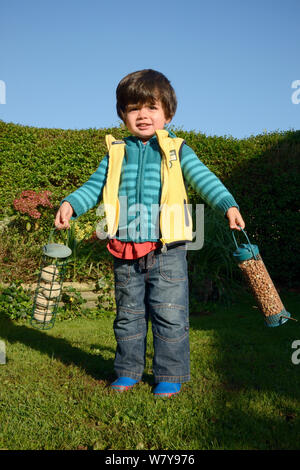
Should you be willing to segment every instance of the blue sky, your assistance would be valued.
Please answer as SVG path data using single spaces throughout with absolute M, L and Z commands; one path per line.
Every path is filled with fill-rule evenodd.
M 291 101 L 300 101 L 300 0 L 189 0 L 115 1 L 89 0 L 1 0 L 0 5 L 0 104 L 0 120 L 38 127 L 70 129 L 101 128 L 119 125 L 120 121 L 115 110 L 115 89 L 122 77 L 135 70 L 151 68 L 161 71 L 170 79 L 178 98 L 178 110 L 172 122 L 176 127 L 203 132 L 208 135 L 231 135 L 238 138 L 279 130 L 299 129 L 300 105 Z M 299 79 L 299 93 L 291 84 Z

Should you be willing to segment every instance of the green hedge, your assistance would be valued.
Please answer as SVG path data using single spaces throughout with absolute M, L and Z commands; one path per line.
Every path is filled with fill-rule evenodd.
M 236 139 L 230 136 L 218 137 L 209 137 L 193 131 L 188 132 L 181 129 L 173 129 L 179 137 L 183 137 L 194 150 L 202 161 L 218 176 L 239 203 L 241 212 L 246 224 L 246 230 L 251 242 L 259 246 L 262 257 L 273 280 L 289 287 L 295 286 L 299 279 L 300 253 L 299 247 L 300 231 L 299 177 L 300 131 L 291 131 L 261 134 L 244 139 Z M 117 139 L 129 135 L 125 128 L 73 130 L 38 128 L 4 122 L 0 120 L 0 200 L 2 217 L 13 213 L 13 200 L 20 195 L 21 190 L 51 190 L 53 205 L 58 206 L 60 200 L 87 180 L 96 169 L 106 152 L 104 137 L 107 133 L 112 133 Z M 201 203 L 200 197 L 190 188 L 190 201 Z M 238 240 L 242 243 L 246 242 L 246 238 L 238 234 Z

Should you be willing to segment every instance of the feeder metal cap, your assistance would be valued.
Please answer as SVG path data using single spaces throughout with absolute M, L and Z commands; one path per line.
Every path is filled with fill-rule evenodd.
M 54 243 L 49 243 L 43 247 L 43 253 L 48 256 L 54 258 L 64 258 L 68 257 L 72 254 L 72 250 L 68 247 L 62 244 Z
M 233 254 L 234 257 L 237 262 L 239 262 L 247 260 L 253 258 L 253 253 L 255 257 L 259 254 L 259 250 L 257 245 L 249 244 L 240 244 L 238 248 Z

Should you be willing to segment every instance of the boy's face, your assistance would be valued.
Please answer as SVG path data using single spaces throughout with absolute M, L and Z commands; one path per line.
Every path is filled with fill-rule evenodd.
M 125 123 L 129 131 L 134 135 L 139 138 L 144 142 L 146 142 L 154 135 L 156 130 L 160 130 L 164 128 L 165 124 L 169 123 L 172 119 L 166 119 L 164 111 L 160 100 L 156 100 L 155 104 L 129 104 L 127 107 L 125 117 Z

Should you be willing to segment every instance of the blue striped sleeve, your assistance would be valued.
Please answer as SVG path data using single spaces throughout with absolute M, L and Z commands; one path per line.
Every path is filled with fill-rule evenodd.
M 88 181 L 79 188 L 62 200 L 62 202 L 66 201 L 70 203 L 74 211 L 72 218 L 72 220 L 82 215 L 92 208 L 101 201 L 102 197 L 103 188 L 105 184 L 107 175 L 108 163 L 108 154 L 103 159 L 99 165 L 97 169 L 91 176 Z
M 216 210 L 221 214 L 225 216 L 229 208 L 234 206 L 240 209 L 234 198 L 217 176 L 204 165 L 192 149 L 185 144 L 182 148 L 181 153 L 181 165 L 183 173 L 185 179 L 209 206 Z

